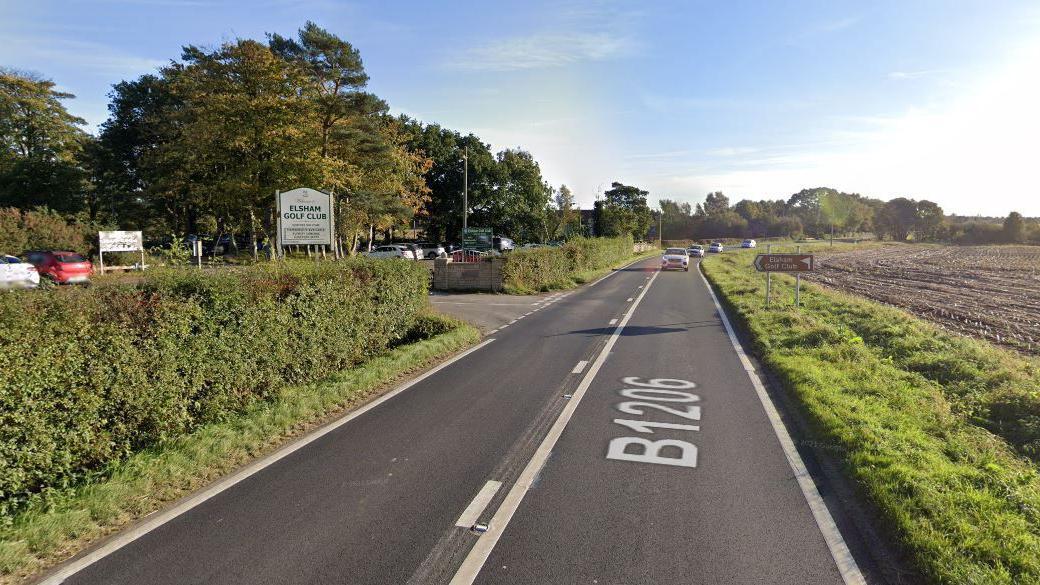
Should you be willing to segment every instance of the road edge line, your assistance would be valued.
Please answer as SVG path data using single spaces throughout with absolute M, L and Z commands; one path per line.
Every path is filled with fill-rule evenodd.
M 649 256 L 645 258 L 640 258 L 635 260 L 616 269 L 611 270 L 611 272 L 607 274 L 593 282 L 589 284 L 584 286 L 584 288 L 591 288 L 610 277 L 625 269 L 638 263 L 649 259 Z
M 111 540 L 79 558 L 70 560 L 39 581 L 37 585 L 59 585 L 75 574 L 198 506 L 346 424 L 492 342 L 496 339 L 490 338 L 462 352 L 437 365 L 416 377 L 404 382 L 389 392 L 362 406 L 345 414 L 340 418 L 301 437 L 266 456 L 254 461 L 238 471 L 217 481 L 202 489 L 169 508 L 146 517 L 140 524 L 114 536 Z
M 699 262 L 698 272 L 712 299 L 732 345 L 740 361 L 754 388 L 800 488 L 839 572 L 846 585 L 866 585 L 866 581 L 818 490 L 815 482 L 809 473 L 777 409 L 755 369 L 735 332 L 727 315 L 710 283 L 704 274 Z
M 589 368 L 568 402 L 510 490 L 490 521 L 488 530 L 482 534 L 465 558 L 451 581 L 449 585 L 470 585 L 475 581 L 512 517 L 515 513 L 536 477 L 541 470 L 592 382 L 639 304 L 660 272 L 656 270 L 649 282 L 628 310 Z

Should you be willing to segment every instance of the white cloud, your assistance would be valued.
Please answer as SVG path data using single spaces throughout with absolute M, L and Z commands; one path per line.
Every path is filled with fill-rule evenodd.
M 582 32 L 560 33 L 547 32 L 509 38 L 466 50 L 455 56 L 446 65 L 451 68 L 478 71 L 508 71 L 560 67 L 582 62 L 605 60 L 631 54 L 636 44 L 628 38 L 617 36 L 609 32 Z
M 73 68 L 108 74 L 138 74 L 153 70 L 164 65 L 167 61 L 122 53 L 99 43 L 76 41 L 55 37 L 8 37 L 0 50 L 0 63 L 17 68 L 32 69 L 38 67 L 49 70 L 60 68 Z

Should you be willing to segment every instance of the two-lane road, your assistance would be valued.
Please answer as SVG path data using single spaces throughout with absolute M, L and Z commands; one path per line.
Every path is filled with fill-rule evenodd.
M 811 509 L 811 481 L 796 474 L 762 399 L 747 374 L 723 326 L 708 289 L 697 271 L 658 273 L 653 259 L 616 272 L 600 283 L 551 299 L 490 336 L 489 342 L 325 434 L 200 502 L 155 528 L 60 568 L 50 581 L 81 584 L 438 583 L 833 583 L 858 575 L 836 548 L 826 509 Z

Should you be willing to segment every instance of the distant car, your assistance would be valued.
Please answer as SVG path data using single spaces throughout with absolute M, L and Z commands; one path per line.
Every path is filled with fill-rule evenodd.
M 512 251 L 515 247 L 514 241 L 510 238 L 502 236 L 495 236 L 493 239 L 493 249 L 502 252 Z
M 447 251 L 443 245 L 430 242 L 417 242 L 416 245 L 420 250 L 421 258 L 432 259 L 446 257 Z
M 689 256 L 685 248 L 667 248 L 662 256 L 661 265 L 661 270 L 678 269 L 689 270 Z
M 694 257 L 704 257 L 705 253 L 704 249 L 702 245 L 692 245 L 687 248 L 687 252 L 689 256 Z
M 708 252 L 713 253 L 722 253 L 724 250 L 724 245 L 720 242 L 712 242 L 708 248 Z
M 757 242 L 753 239 L 745 239 L 741 244 L 741 248 L 756 248 L 757 246 Z
M 41 277 L 45 277 L 59 284 L 65 284 L 88 283 L 93 270 L 92 263 L 80 254 L 69 251 L 43 251 L 38 250 L 26 252 L 28 262 L 34 266 Z
M 29 289 L 38 287 L 40 282 L 40 275 L 34 266 L 14 256 L 6 255 L 0 255 L 0 290 L 19 289 Z
M 408 249 L 405 245 L 397 244 L 392 245 L 387 245 L 379 246 L 371 251 L 364 254 L 368 258 L 399 258 L 411 260 L 415 260 L 415 255 L 412 250 Z

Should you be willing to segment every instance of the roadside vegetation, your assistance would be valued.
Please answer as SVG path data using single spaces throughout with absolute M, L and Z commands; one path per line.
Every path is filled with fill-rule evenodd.
M 514 294 L 528 294 L 541 291 L 570 288 L 588 281 L 611 268 L 634 259 L 633 241 L 630 235 L 616 238 L 575 238 L 558 247 L 553 247 L 515 250 L 506 256 L 503 271 L 503 282 L 506 293 Z
M 883 521 L 915 559 L 922 573 L 936 583 L 991 584 L 1040 583 L 1040 478 L 1036 466 L 1040 450 L 1040 362 L 978 341 L 958 337 L 892 307 L 803 283 L 801 310 L 792 307 L 793 278 L 773 275 L 774 306 L 764 310 L 764 276 L 751 268 L 751 253 L 728 253 L 705 261 L 702 268 L 739 324 L 749 333 L 758 358 L 803 407 L 818 440 L 833 447 L 827 451 L 839 454 L 849 474 L 884 516 Z

